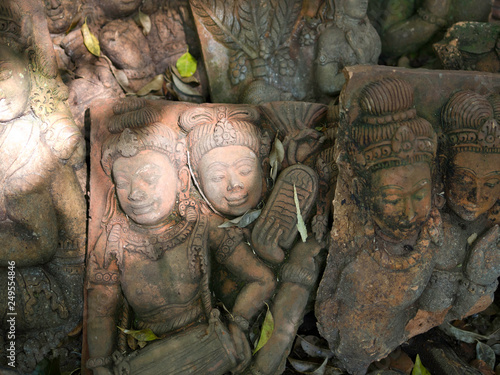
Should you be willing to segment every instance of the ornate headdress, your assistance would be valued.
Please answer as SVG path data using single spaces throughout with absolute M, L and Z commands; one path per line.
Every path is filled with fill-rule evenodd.
M 413 107 L 413 90 L 409 83 L 399 79 L 387 78 L 368 85 L 363 89 L 359 100 L 362 113 L 351 130 L 351 137 L 354 141 L 350 151 L 351 156 L 357 167 L 373 171 L 383 168 L 412 164 L 421 161 L 430 163 L 436 153 L 437 145 L 437 137 L 430 123 L 424 119 L 417 116 L 416 111 Z
M 178 168 L 185 159 L 185 149 L 183 144 L 169 127 L 160 123 L 155 123 L 144 127 L 126 128 L 120 133 L 112 134 L 104 143 L 102 149 L 102 156 L 101 163 L 107 175 L 111 175 L 111 171 L 114 161 L 120 157 L 132 157 L 145 150 L 150 150 L 159 152 L 167 155 L 174 166 Z
M 472 91 L 461 91 L 454 94 L 443 108 L 442 117 L 443 129 L 447 137 L 450 152 L 454 154 L 459 152 L 494 153 L 500 153 L 500 124 L 497 122 L 500 115 L 500 95 L 492 95 L 488 97 L 478 94 Z
M 195 173 L 198 169 L 198 165 L 203 155 L 215 148 L 236 145 L 248 147 L 259 158 L 266 154 L 265 148 L 262 144 L 262 138 L 260 130 L 252 123 L 259 119 L 259 114 L 256 109 L 248 107 L 242 107 L 232 108 L 227 106 L 207 107 L 197 107 L 186 111 L 179 118 L 179 126 L 188 133 L 187 138 L 188 148 L 190 155 L 190 162 Z

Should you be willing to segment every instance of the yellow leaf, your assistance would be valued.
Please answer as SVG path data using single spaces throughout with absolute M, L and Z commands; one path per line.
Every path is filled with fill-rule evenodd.
M 189 77 L 193 75 L 196 71 L 197 67 L 197 61 L 188 51 L 179 58 L 176 63 L 176 67 L 181 77 Z
M 305 223 L 301 214 L 301 212 L 298 198 L 295 184 L 293 185 L 294 189 L 294 200 L 296 208 L 297 214 L 297 227 L 303 242 L 306 242 L 307 238 L 307 229 Z
M 121 327 L 118 326 L 119 329 L 125 333 L 125 334 L 130 335 L 140 342 L 142 341 L 146 342 L 147 341 L 152 341 L 160 338 L 156 336 L 151 329 L 137 330 L 133 330 L 125 329 Z
M 411 375 L 431 375 L 430 373 L 423 365 L 418 354 L 417 355 L 414 367 L 413 367 Z
M 100 56 L 100 47 L 99 42 L 95 35 L 91 32 L 87 24 L 87 20 L 85 18 L 85 21 L 81 28 L 82 36 L 83 36 L 84 44 L 85 45 L 89 52 L 98 57 Z
M 272 334 L 274 330 L 274 320 L 271 312 L 269 308 L 269 306 L 267 306 L 267 312 L 263 323 L 259 340 L 252 354 L 254 355 L 254 354 L 264 346 L 272 335 Z

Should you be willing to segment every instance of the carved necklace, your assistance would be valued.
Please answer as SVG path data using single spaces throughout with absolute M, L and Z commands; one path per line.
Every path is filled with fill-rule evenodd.
M 415 246 L 411 247 L 407 245 L 404 246 L 405 250 L 405 254 L 391 254 L 386 250 L 384 244 L 381 242 L 384 240 L 379 240 L 377 235 L 374 233 L 373 245 L 369 251 L 371 257 L 380 265 L 385 268 L 393 270 L 406 270 L 416 265 L 422 261 L 422 257 L 429 252 L 431 244 L 431 240 L 422 238 L 422 230 L 417 238 Z
M 157 233 L 151 233 L 151 230 L 140 227 L 132 223 L 128 224 L 130 229 L 124 235 L 124 243 L 123 248 L 130 252 L 142 253 L 150 259 L 155 261 L 161 258 L 167 250 L 174 248 L 183 243 L 188 239 L 194 227 L 194 222 L 190 222 L 186 220 L 183 220 L 165 229 L 159 229 L 155 231 Z

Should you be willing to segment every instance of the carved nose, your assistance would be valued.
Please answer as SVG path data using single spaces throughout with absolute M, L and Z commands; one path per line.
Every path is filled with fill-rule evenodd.
M 132 189 L 131 188 L 130 194 L 129 192 L 128 199 L 131 201 L 140 201 L 145 199 L 146 197 L 146 193 L 142 190 L 136 187 Z
M 480 190 L 478 186 L 476 186 L 470 190 L 468 196 L 467 195 L 467 200 L 472 203 L 477 204 L 481 199 Z
M 410 222 L 416 215 L 412 200 L 408 198 L 408 199 L 405 200 L 405 207 L 404 216 L 406 221 Z
M 244 186 L 242 182 L 235 173 L 230 173 L 229 177 L 228 182 L 227 190 L 230 191 L 237 189 L 242 189 Z

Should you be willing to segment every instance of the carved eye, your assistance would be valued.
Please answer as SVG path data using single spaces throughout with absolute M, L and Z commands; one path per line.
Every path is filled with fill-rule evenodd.
M 498 185 L 500 181 L 500 180 L 496 179 L 491 179 L 493 180 L 490 180 L 486 182 L 485 182 L 484 186 L 489 188 L 492 189 Z

